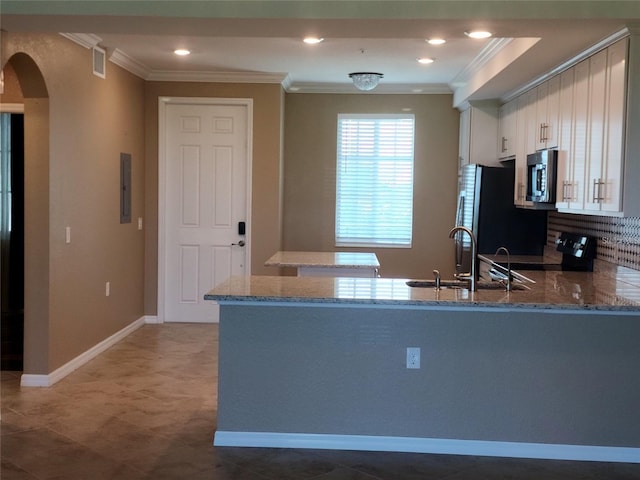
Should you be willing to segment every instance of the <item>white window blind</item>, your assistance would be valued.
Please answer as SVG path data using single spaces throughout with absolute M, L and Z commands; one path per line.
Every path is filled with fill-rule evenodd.
M 412 239 L 413 177 L 414 151 L 414 115 L 371 115 L 339 114 L 338 121 L 336 207 L 336 246 L 410 247 Z

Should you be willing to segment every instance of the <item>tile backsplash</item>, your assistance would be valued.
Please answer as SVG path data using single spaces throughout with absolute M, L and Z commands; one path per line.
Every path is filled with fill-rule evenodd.
M 582 233 L 597 238 L 596 258 L 616 264 L 640 270 L 640 217 L 631 217 L 625 218 L 567 214 L 549 211 L 548 218 L 547 241 L 548 245 L 555 245 L 555 238 L 562 232 Z

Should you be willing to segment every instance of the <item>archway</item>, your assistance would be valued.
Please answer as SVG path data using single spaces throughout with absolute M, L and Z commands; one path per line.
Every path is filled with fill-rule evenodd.
M 9 58 L 7 63 L 15 75 L 17 82 L 12 82 L 5 78 L 5 89 L 2 95 L 2 103 L 21 94 L 24 107 L 24 289 L 24 346 L 23 369 L 24 373 L 43 374 L 48 373 L 49 339 L 49 154 L 49 104 L 48 91 L 42 73 L 34 60 L 26 53 L 16 53 Z M 20 92 L 9 91 L 19 87 Z

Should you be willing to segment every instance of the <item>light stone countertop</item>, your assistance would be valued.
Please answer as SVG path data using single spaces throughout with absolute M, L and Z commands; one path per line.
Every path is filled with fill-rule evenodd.
M 286 251 L 278 251 L 270 258 L 265 262 L 264 266 L 285 267 L 311 267 L 334 268 L 379 268 L 380 266 L 377 256 L 373 253 L 353 252 L 308 252 Z
M 432 288 L 413 288 L 406 285 L 406 279 L 376 278 L 325 277 L 257 276 L 233 277 L 206 294 L 204 299 L 225 302 L 291 302 L 386 305 L 403 305 L 465 307 L 529 308 L 554 309 L 621 311 L 637 312 L 640 319 L 640 271 L 597 261 L 593 272 L 527 271 L 526 275 L 537 283 L 530 285 L 531 290 L 518 290 L 507 292 L 501 289 L 491 289 L 472 292 L 465 288 L 444 288 L 438 291 Z

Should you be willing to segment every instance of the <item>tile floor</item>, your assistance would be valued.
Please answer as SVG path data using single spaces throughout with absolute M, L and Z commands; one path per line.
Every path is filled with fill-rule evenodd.
M 623 480 L 640 479 L 640 464 L 551 461 L 460 456 L 291 449 L 213 448 L 212 440 L 216 425 L 217 325 L 166 324 L 144 326 L 51 388 L 19 388 L 19 374 L 12 372 L 1 372 L 1 480 L 49 479 L 68 480 L 206 479 L 211 480 L 421 480 L 518 479 L 589 480 L 602 479 Z

